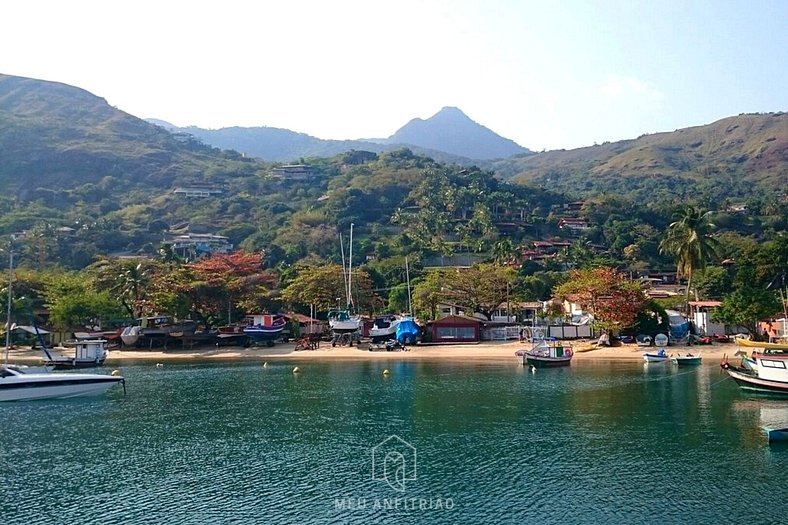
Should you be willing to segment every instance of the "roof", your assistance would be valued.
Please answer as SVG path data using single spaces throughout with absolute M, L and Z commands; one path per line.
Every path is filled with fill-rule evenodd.
M 719 301 L 714 301 L 711 300 L 707 301 L 689 301 L 688 304 L 693 307 L 719 307 L 722 303 Z
M 461 324 L 464 322 L 473 322 L 478 324 L 482 324 L 486 321 L 473 317 L 452 315 L 437 320 L 432 322 L 432 324 Z

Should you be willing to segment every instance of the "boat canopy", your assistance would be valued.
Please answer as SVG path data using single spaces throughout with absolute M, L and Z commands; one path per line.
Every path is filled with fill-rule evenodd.
M 415 343 L 420 329 L 413 319 L 403 319 L 397 324 L 396 335 L 397 341 L 402 344 L 411 343 Z

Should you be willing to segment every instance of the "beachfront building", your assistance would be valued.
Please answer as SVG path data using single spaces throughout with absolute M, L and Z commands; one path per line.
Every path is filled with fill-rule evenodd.
M 475 343 L 480 341 L 483 321 L 473 317 L 455 315 L 451 315 L 432 322 L 427 323 L 427 330 L 430 335 L 430 341 L 434 343 Z

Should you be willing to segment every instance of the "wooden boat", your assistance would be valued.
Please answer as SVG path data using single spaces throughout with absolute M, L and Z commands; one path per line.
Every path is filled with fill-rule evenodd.
M 737 366 L 730 364 L 726 357 L 720 365 L 742 389 L 758 393 L 782 395 L 788 395 L 788 354 L 765 354 L 752 352 L 748 363 Z
M 671 362 L 679 366 L 695 366 L 701 364 L 701 356 L 699 355 L 688 354 L 685 356 L 677 355 L 671 357 Z
M 669 361 L 670 357 L 662 347 L 656 352 L 648 352 L 643 354 L 644 360 L 649 363 L 656 362 L 664 362 Z
M 788 427 L 784 428 L 777 429 L 773 429 L 768 427 L 762 427 L 767 436 L 768 442 L 788 442 Z
M 788 351 L 788 343 L 777 343 L 761 342 L 753 341 L 741 338 L 735 339 L 735 343 L 739 346 L 750 348 L 760 348 L 766 350 Z
M 570 366 L 573 355 L 573 349 L 568 345 L 553 338 L 544 338 L 537 341 L 530 350 L 521 350 L 514 353 L 524 366 L 527 365 L 540 368 Z
M 265 314 L 261 315 L 254 315 L 251 322 L 248 326 L 244 327 L 243 331 L 249 338 L 252 343 L 263 343 L 269 346 L 273 346 L 275 341 L 282 337 L 286 323 L 284 317 L 278 315 Z

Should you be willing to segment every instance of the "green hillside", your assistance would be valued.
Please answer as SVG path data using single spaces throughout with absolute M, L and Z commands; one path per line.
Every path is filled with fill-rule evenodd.
M 669 133 L 645 135 L 635 139 L 571 150 L 559 150 L 508 159 L 493 164 L 497 173 L 520 182 L 541 184 L 562 191 L 569 191 L 579 195 L 610 192 L 629 193 L 639 198 L 663 198 L 672 195 L 708 194 L 709 198 L 720 198 L 723 192 L 732 198 L 744 198 L 762 192 L 784 191 L 788 170 L 788 114 L 783 113 L 741 115 L 724 119 L 708 125 L 682 129 Z
M 38 187 L 56 190 L 99 182 L 111 176 L 110 186 L 119 191 L 128 189 L 130 184 L 167 187 L 180 178 L 203 176 L 208 170 L 232 172 L 242 169 L 239 156 L 219 155 L 218 151 L 194 141 L 179 141 L 167 131 L 109 106 L 105 100 L 72 86 L 5 75 L 0 75 L 0 178 L 5 192 L 31 198 Z

